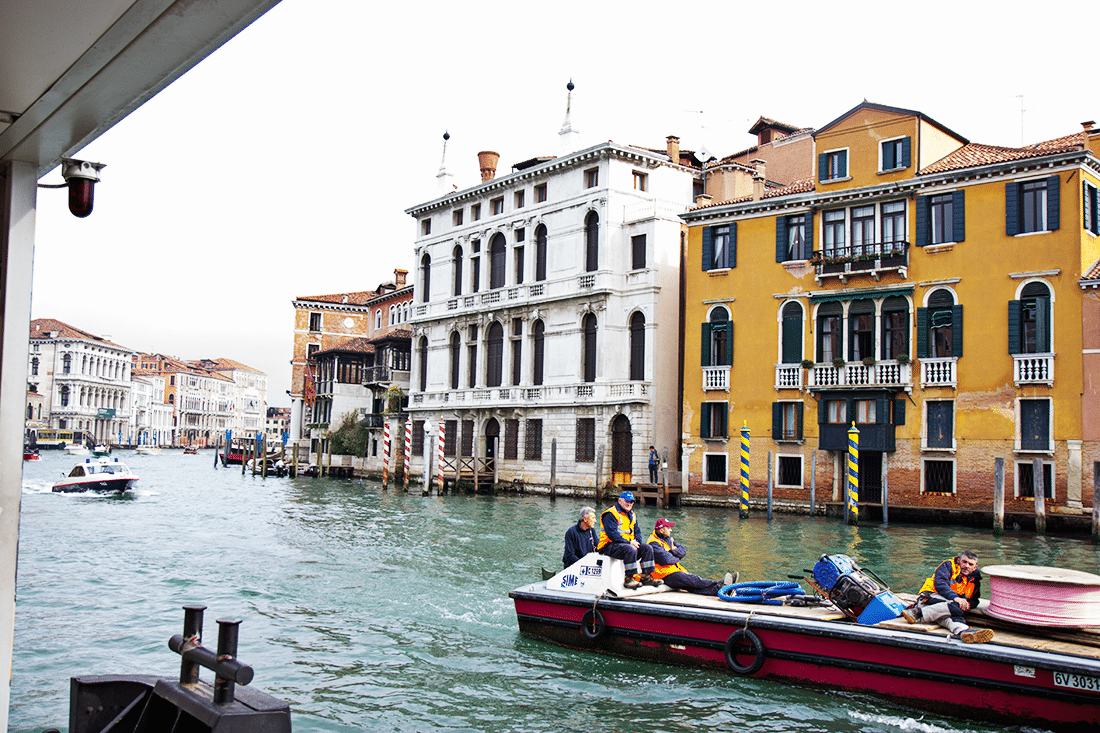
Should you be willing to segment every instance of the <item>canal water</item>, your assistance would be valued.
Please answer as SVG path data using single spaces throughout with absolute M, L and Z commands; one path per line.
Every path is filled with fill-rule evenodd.
M 290 702 L 295 732 L 316 731 L 567 731 L 855 731 L 990 732 L 1004 729 L 959 718 L 933 717 L 878 699 L 580 652 L 519 636 L 509 590 L 539 579 L 539 567 L 559 568 L 563 534 L 585 501 L 528 495 L 426 497 L 355 479 L 261 479 L 232 468 L 214 470 L 211 450 L 187 457 L 174 450 L 157 457 L 116 452 L 141 478 L 132 496 L 53 494 L 50 485 L 78 459 L 47 451 L 24 469 L 10 732 L 66 726 L 70 676 L 130 672 L 177 676 L 180 659 L 166 647 L 169 636 L 182 632 L 182 604 L 206 603 L 205 635 L 208 646 L 216 644 L 216 618 L 241 618 L 239 658 L 256 669 L 253 686 Z M 973 548 L 985 564 L 1015 563 L 1057 565 L 1100 574 L 1100 554 L 1088 540 L 1010 533 L 999 538 L 975 529 L 902 525 L 847 527 L 837 520 L 780 515 L 739 520 L 735 512 L 715 508 L 643 509 L 638 512 L 646 528 L 662 514 L 677 522 L 675 536 L 689 548 L 688 569 L 713 577 L 737 568 L 743 580 L 780 579 L 811 566 L 821 553 L 848 553 L 900 590 L 915 590 L 935 564 L 959 548 Z

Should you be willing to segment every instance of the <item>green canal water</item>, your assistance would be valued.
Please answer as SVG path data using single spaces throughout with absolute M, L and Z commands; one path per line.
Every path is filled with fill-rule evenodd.
M 960 718 L 933 717 L 879 699 L 738 678 L 715 672 L 632 661 L 563 648 L 519 635 L 509 591 L 539 578 L 539 567 L 559 567 L 563 535 L 584 501 L 528 495 L 426 497 L 354 479 L 265 479 L 212 467 L 213 454 L 144 456 L 117 452 L 142 477 L 132 497 L 53 494 L 49 486 L 76 459 L 52 452 L 24 469 L 10 732 L 66 727 L 70 676 L 122 672 L 177 676 L 180 659 L 167 648 L 168 637 L 182 630 L 182 604 L 206 603 L 206 644 L 215 645 L 217 618 L 241 618 L 239 658 L 256 669 L 253 686 L 290 702 L 295 731 L 593 731 L 858 731 L 991 731 L 1003 729 L 965 719 L 966 699 L 960 699 Z M 688 568 L 711 578 L 737 568 L 743 580 L 780 579 L 810 566 L 821 553 L 848 553 L 899 590 L 915 590 L 937 562 L 962 547 L 973 548 L 985 564 L 1014 563 L 1063 566 L 1100 574 L 1100 552 L 1086 539 L 1009 533 L 1001 537 L 967 528 L 904 525 L 847 527 L 841 521 L 780 515 L 739 520 L 735 512 L 714 508 L 643 509 L 638 512 L 647 529 L 662 514 L 677 522 L 676 537 L 689 548 Z

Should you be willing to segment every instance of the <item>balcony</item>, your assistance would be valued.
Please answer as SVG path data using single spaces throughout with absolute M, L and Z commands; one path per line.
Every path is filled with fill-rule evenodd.
M 1021 354 L 1013 355 L 1014 365 L 1014 379 L 1016 386 L 1027 384 L 1038 384 L 1053 385 L 1053 379 L 1054 353 L 1038 353 L 1036 354 Z
M 955 388 L 957 384 L 957 357 L 944 357 L 940 358 L 924 358 L 920 359 L 921 379 L 921 388 L 930 387 L 948 387 Z
M 882 242 L 814 251 L 810 261 L 815 265 L 815 277 L 819 282 L 825 277 L 837 277 L 843 282 L 847 282 L 852 276 L 869 275 L 876 281 L 880 280 L 882 272 L 898 272 L 903 278 L 907 275 L 909 242 Z
M 405 384 L 409 384 L 410 372 L 407 370 L 400 370 L 387 366 L 374 366 L 364 368 L 362 383 L 365 385 L 378 385 L 389 384 L 395 382 Z
M 807 387 L 811 389 L 866 388 L 902 387 L 908 390 L 912 388 L 912 365 L 908 362 L 902 363 L 895 360 L 885 360 L 869 364 L 858 362 L 849 362 L 838 365 L 816 364 L 809 368 L 807 374 L 808 380 Z
M 703 367 L 703 391 L 729 391 L 729 380 L 730 366 L 718 366 L 716 367 Z
M 528 406 L 533 402 L 538 402 L 549 407 L 590 403 L 649 402 L 650 386 L 649 382 L 623 381 L 554 385 L 554 386 L 471 388 L 433 392 L 415 392 L 411 394 L 411 404 L 428 409 L 444 407 L 451 403 L 464 403 L 464 407 L 517 407 Z
M 775 378 L 775 389 L 801 389 L 803 385 L 804 368 L 799 364 L 779 364 L 775 366 L 776 375 Z

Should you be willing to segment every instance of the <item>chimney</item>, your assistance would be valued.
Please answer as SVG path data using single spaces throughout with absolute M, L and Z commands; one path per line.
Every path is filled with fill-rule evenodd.
M 495 176 L 497 165 L 499 158 L 499 154 L 491 151 L 481 151 L 478 154 L 482 183 L 492 180 Z
M 752 196 L 754 201 L 760 200 L 763 196 L 765 189 L 765 176 L 766 164 L 764 160 L 758 159 L 753 159 L 749 162 L 753 167 L 753 192 Z
M 405 286 L 407 277 L 408 271 L 403 269 L 394 269 L 395 283 L 398 288 Z
M 667 146 L 667 153 L 672 163 L 679 164 L 680 160 L 680 155 L 679 138 L 676 136 L 669 136 L 666 138 Z
M 1095 125 L 1095 121 L 1090 120 L 1086 121 L 1080 123 L 1085 131 L 1091 131 L 1094 125 Z

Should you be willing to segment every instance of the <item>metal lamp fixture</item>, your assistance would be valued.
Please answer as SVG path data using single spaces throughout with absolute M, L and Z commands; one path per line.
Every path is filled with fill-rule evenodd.
M 94 199 L 94 184 L 99 181 L 99 171 L 106 166 L 103 164 L 64 158 L 62 174 L 66 182 L 69 192 L 69 210 L 74 216 L 82 218 L 87 217 L 92 211 Z

